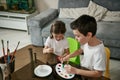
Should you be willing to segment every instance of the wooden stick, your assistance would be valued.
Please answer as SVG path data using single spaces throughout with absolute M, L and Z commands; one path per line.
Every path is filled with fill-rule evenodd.
M 28 49 L 30 54 L 31 64 L 32 76 L 34 79 L 34 67 L 36 66 L 34 66 L 33 53 L 32 48 L 30 48 Z
M 8 56 L 8 51 L 9 41 L 7 41 L 7 54 Z
M 37 62 L 37 60 L 36 53 L 34 53 L 34 58 L 36 64 Z

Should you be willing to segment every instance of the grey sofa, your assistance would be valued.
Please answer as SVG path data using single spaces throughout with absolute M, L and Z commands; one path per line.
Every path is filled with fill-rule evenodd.
M 65 35 L 67 36 L 74 37 L 74 36 L 71 29 L 70 28 L 70 23 L 75 19 L 69 18 L 60 18 L 58 17 L 59 13 L 59 9 L 62 8 L 74 8 L 87 7 L 89 3 L 89 0 L 59 0 L 58 5 L 58 9 L 49 9 L 43 12 L 42 12 L 34 17 L 32 17 L 32 18 L 28 20 L 29 31 L 31 36 L 31 41 L 33 45 L 38 46 L 44 46 L 44 42 L 49 35 L 50 35 L 50 30 L 49 32 L 51 24 L 54 20 L 61 20 L 66 23 L 67 31 Z M 97 36 L 99 38 L 104 41 L 105 46 L 109 47 L 111 52 L 111 56 L 109 57 L 116 59 L 120 59 L 120 22 L 103 21 L 98 21 L 97 24 L 98 25 Z M 103 0 L 105 1 L 97 0 L 92 0 L 96 3 L 107 8 L 108 9 L 112 11 L 120 11 L 120 1 L 118 0 Z

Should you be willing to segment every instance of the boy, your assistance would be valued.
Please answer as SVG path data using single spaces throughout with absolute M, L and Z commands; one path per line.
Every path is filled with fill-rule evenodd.
M 104 46 L 102 40 L 101 42 L 98 38 L 97 39 L 95 35 L 97 30 L 97 24 L 95 18 L 88 15 L 83 15 L 78 18 L 78 19 L 71 23 L 71 27 L 75 36 L 76 40 L 81 43 L 81 47 L 80 49 L 75 51 L 74 53 L 70 54 L 63 58 L 64 61 L 69 59 L 70 58 L 78 55 L 82 53 L 84 53 L 83 57 L 81 61 L 81 69 L 76 68 L 69 65 L 65 65 L 65 68 L 68 73 L 77 74 L 83 76 L 84 79 L 87 80 L 99 80 L 103 74 L 104 70 L 105 72 L 106 66 L 106 58 Z

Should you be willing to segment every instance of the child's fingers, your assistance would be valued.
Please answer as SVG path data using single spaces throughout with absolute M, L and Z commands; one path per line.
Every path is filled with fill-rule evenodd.
M 51 53 L 53 53 L 54 49 L 53 51 L 53 48 L 49 48 L 48 51 Z
M 59 56 L 58 55 L 58 60 L 61 61 L 61 57 Z
M 63 58 L 60 56 L 58 56 L 57 58 L 62 64 L 63 62 Z

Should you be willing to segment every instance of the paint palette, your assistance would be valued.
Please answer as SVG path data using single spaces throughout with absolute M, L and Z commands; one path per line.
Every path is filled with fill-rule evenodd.
M 73 78 L 75 75 L 73 74 L 68 74 L 64 68 L 63 64 L 59 63 L 58 63 L 55 68 L 58 75 L 62 77 L 62 78 L 69 79 Z

